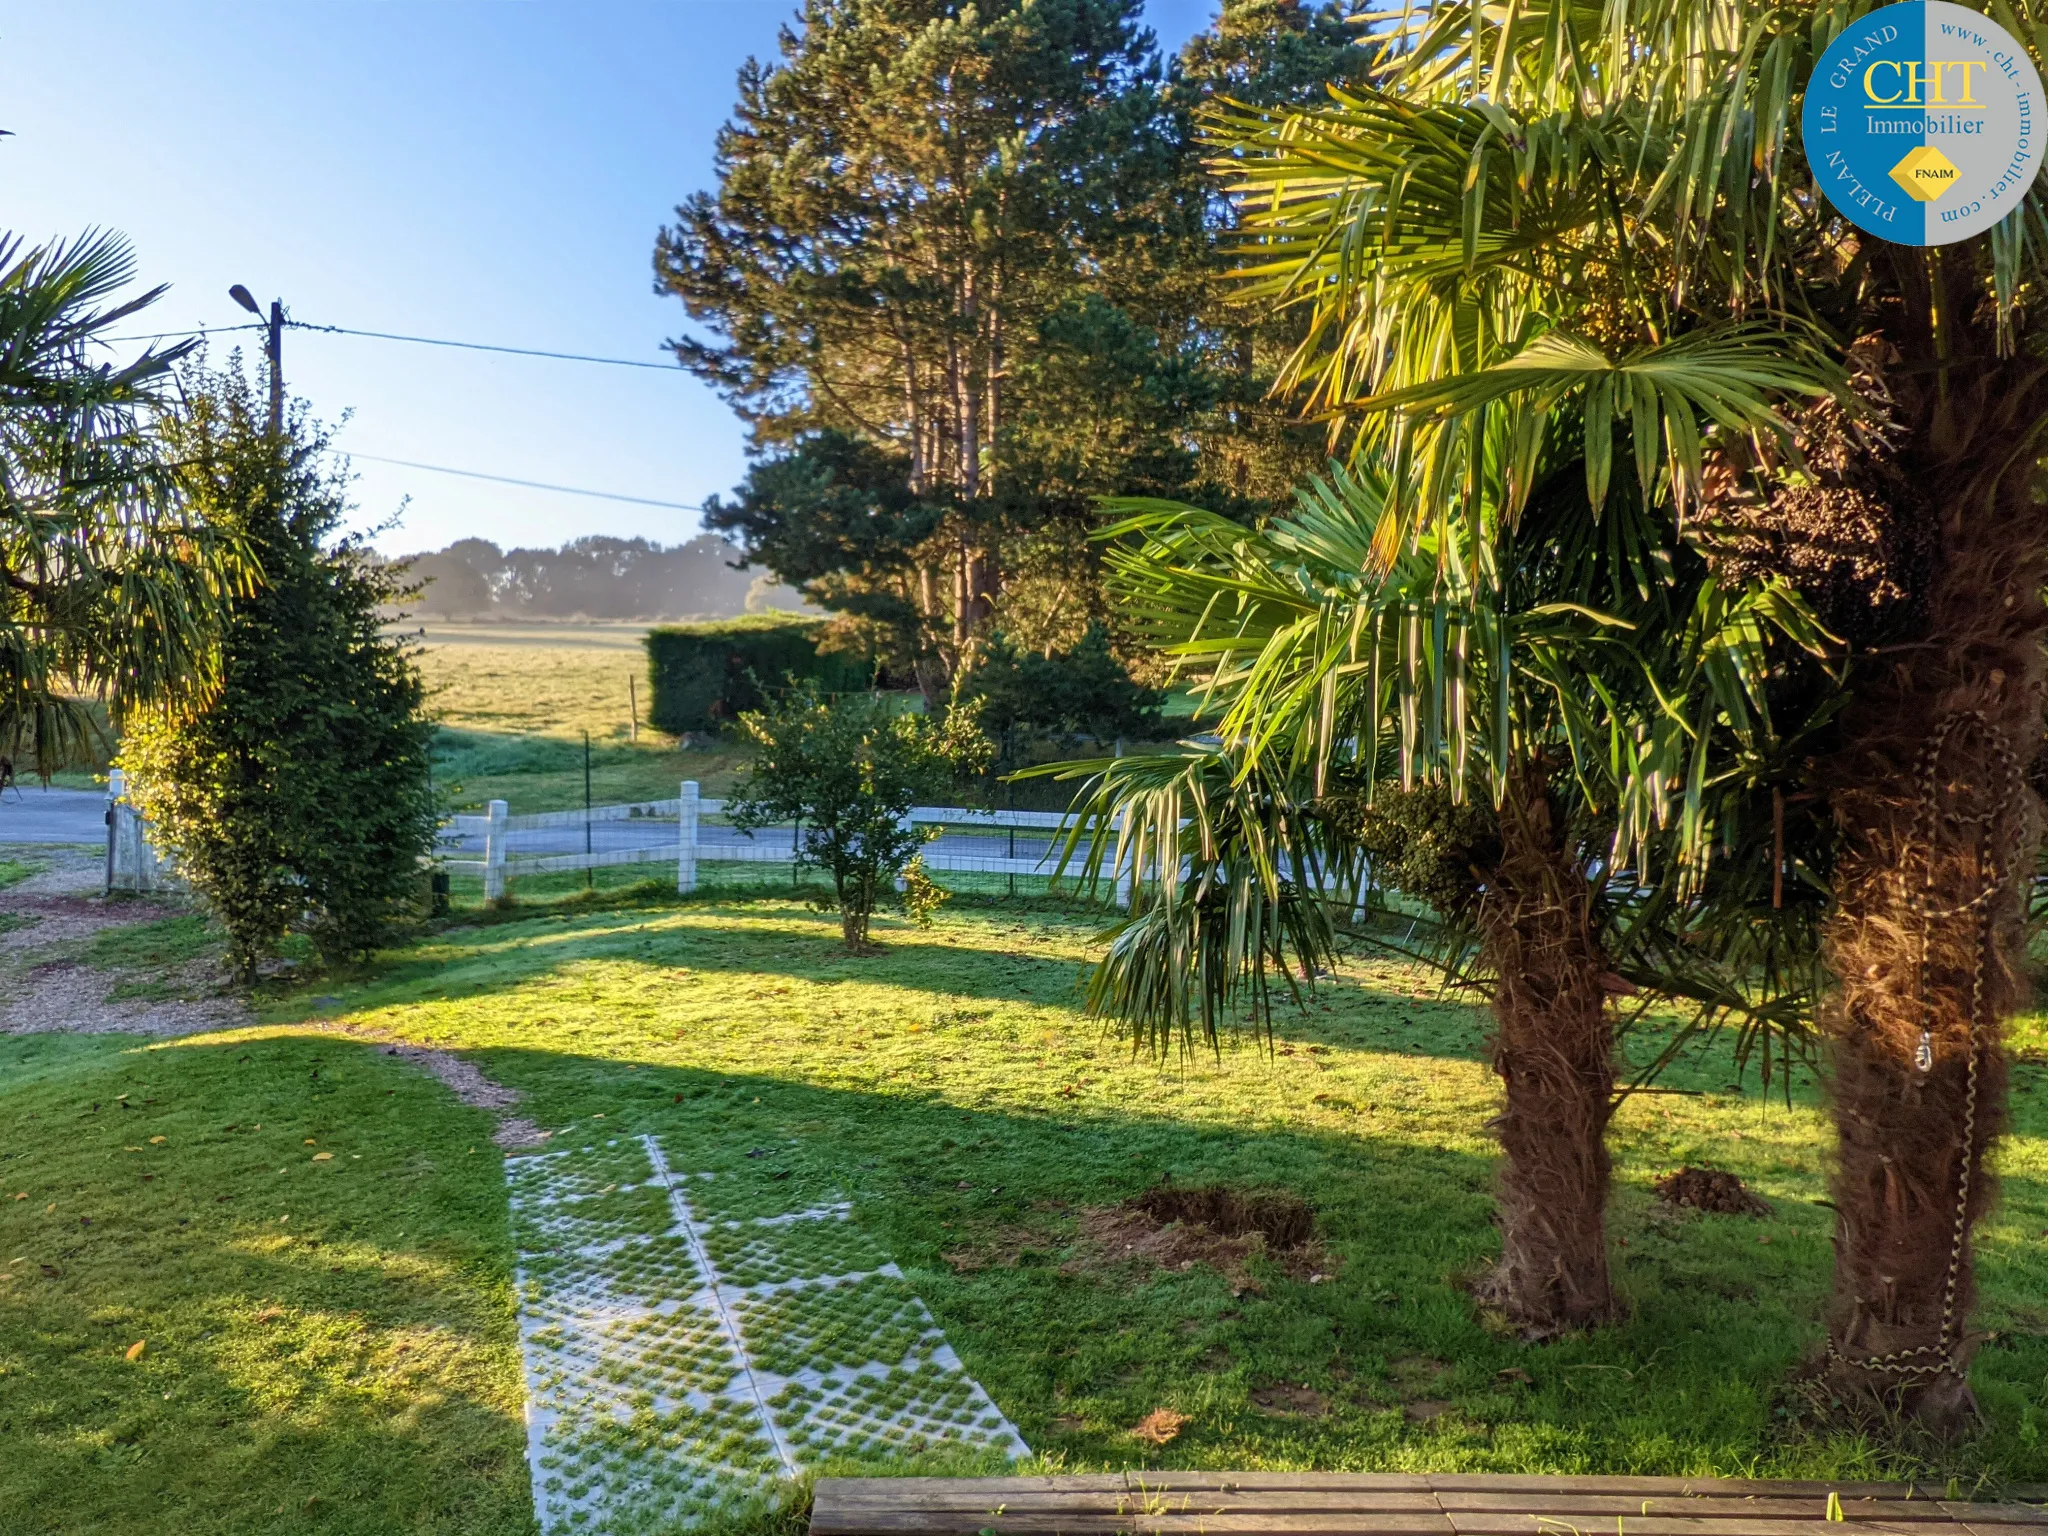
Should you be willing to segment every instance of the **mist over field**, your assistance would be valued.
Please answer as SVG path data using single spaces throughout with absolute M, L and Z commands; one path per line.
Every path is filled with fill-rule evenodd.
M 444 618 L 569 619 L 609 620 L 730 617 L 746 612 L 803 609 L 803 596 L 760 569 L 736 569 L 741 551 L 721 538 L 702 533 L 680 544 L 664 545 L 641 538 L 590 536 L 567 542 L 559 548 L 515 548 L 508 551 L 483 538 L 465 538 L 443 549 L 398 557 L 422 587 L 411 611 Z

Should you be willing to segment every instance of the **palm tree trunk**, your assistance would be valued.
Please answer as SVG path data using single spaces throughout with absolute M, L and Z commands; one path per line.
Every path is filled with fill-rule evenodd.
M 2040 807 L 2025 774 L 2042 738 L 2044 674 L 2042 517 L 2017 470 L 1982 495 L 1943 509 L 1939 562 L 1915 644 L 1892 647 L 1844 720 L 1845 749 L 1828 771 L 1841 837 L 1825 956 L 1838 985 L 1821 1018 L 1833 1046 L 1832 1099 L 1838 1131 L 1836 1262 L 1824 1380 L 1835 1397 L 1904 1412 L 1942 1433 L 1965 1427 L 1975 1416 L 1966 1376 L 1974 1345 L 1965 1325 L 1975 1297 L 1972 1232 L 1995 1194 L 1987 1155 L 2006 1122 L 2007 1066 L 2000 1033 L 2023 995 L 2025 893 L 2040 841 Z
M 1547 785 L 1547 768 L 1539 761 L 1524 764 L 1511 780 L 1500 814 L 1501 855 L 1480 901 L 1479 922 L 1486 959 L 1495 976 L 1493 1065 L 1503 1080 L 1505 1103 L 1492 1124 L 1506 1154 L 1497 1195 L 1503 1254 L 1477 1293 L 1526 1336 L 1543 1337 L 1604 1323 L 1616 1314 L 1603 1224 L 1611 1167 L 1604 1139 L 1615 1087 L 1613 1031 L 1602 980 L 1607 968 L 1594 929 L 1590 888 Z

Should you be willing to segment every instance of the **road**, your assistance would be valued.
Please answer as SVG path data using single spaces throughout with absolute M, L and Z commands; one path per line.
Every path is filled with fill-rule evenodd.
M 106 836 L 104 792 L 44 788 L 32 782 L 18 790 L 10 786 L 0 797 L 0 843 L 87 844 L 104 845 Z

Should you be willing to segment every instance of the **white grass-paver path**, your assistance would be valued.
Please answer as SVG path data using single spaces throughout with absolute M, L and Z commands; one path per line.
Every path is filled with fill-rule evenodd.
M 1028 1455 L 1020 1436 L 963 1366 L 901 1272 L 837 1199 L 762 1213 L 763 1185 L 725 1172 L 680 1169 L 661 1138 L 641 1136 L 506 1160 L 519 1257 L 520 1337 L 526 1376 L 529 1461 L 542 1533 L 623 1533 L 732 1515 L 775 1501 L 795 1476 L 830 1457 L 876 1465 L 946 1449 Z

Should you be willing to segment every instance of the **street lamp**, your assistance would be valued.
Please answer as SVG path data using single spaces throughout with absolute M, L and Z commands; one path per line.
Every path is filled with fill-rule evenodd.
M 272 300 L 268 316 L 266 349 L 269 364 L 270 400 L 269 430 L 274 435 L 281 434 L 283 425 L 283 386 L 281 360 L 281 341 L 284 319 L 281 300 Z M 229 289 L 229 296 L 240 306 L 260 320 L 264 318 L 262 310 L 247 288 L 236 283 Z

